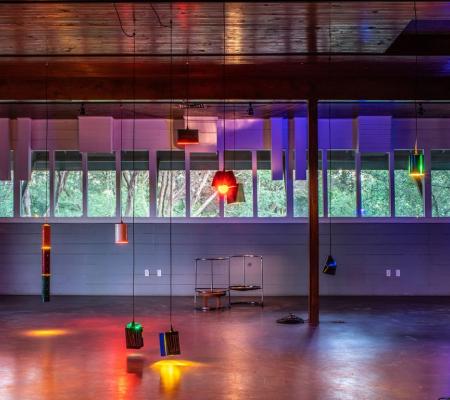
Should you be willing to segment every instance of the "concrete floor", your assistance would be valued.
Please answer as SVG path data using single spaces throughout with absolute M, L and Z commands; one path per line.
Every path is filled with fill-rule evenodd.
M 97 400 L 153 399 L 303 400 L 378 400 L 433 400 L 450 397 L 450 298 L 327 298 L 322 300 L 322 321 L 319 327 L 278 325 L 274 321 L 291 310 L 305 318 L 306 298 L 268 298 L 266 308 L 239 307 L 224 311 L 202 313 L 193 311 L 190 298 L 176 298 L 174 325 L 181 333 L 182 356 L 170 361 L 160 362 L 157 333 L 167 328 L 167 298 L 137 298 L 137 321 L 144 325 L 145 348 L 137 351 L 126 351 L 124 341 L 124 325 L 129 321 L 130 297 L 54 297 L 50 304 L 41 304 L 38 297 L 2 296 L 0 302 L 0 400 L 62 399 Z

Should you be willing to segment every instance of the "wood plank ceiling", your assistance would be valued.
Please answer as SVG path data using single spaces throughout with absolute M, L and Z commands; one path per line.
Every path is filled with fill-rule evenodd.
M 443 54 L 419 56 L 417 67 L 415 54 L 387 55 L 388 48 L 415 16 L 411 1 L 354 1 L 326 2 L 230 2 L 226 4 L 226 97 L 230 99 L 302 99 L 311 97 L 341 99 L 409 99 L 417 97 L 416 74 L 420 77 L 418 87 L 421 98 L 446 99 L 449 92 L 450 58 Z M 116 3 L 117 13 L 112 2 L 71 2 L 21 1 L 0 4 L 0 100 L 36 100 L 44 98 L 43 78 L 48 74 L 48 91 L 50 99 L 69 100 L 108 100 L 132 98 L 131 81 L 133 66 L 133 39 L 124 35 L 120 27 L 119 18 L 126 33 L 133 32 L 133 6 L 136 14 L 136 98 L 141 99 L 168 99 L 170 95 L 170 4 L 161 2 Z M 176 99 L 183 99 L 187 93 L 186 63 L 189 52 L 190 96 L 199 99 L 219 99 L 223 97 L 223 5 L 219 2 L 184 2 L 173 4 L 173 94 Z M 418 20 L 437 21 L 450 20 L 450 5 L 443 1 L 417 1 Z

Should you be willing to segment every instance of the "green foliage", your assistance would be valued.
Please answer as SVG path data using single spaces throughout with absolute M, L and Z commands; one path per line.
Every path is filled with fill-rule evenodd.
M 328 174 L 328 207 L 330 215 L 336 217 L 352 217 L 356 215 L 356 187 L 355 170 L 340 169 L 338 170 L 330 170 Z
M 111 170 L 101 171 L 88 171 L 88 217 L 113 217 L 116 213 L 116 172 Z
M 219 214 L 219 198 L 213 187 L 211 185 L 212 180 L 216 171 L 212 170 L 190 170 L 191 186 L 191 217 L 217 217 Z
M 224 212 L 225 217 L 253 217 L 253 189 L 252 170 L 238 170 L 234 172 L 238 183 L 243 184 L 245 197 L 246 200 L 245 203 L 240 203 L 226 204 L 225 200 L 225 208 Z
M 450 171 L 446 170 L 431 170 L 432 188 L 432 213 L 433 217 L 450 217 Z
M 369 217 L 386 217 L 390 216 L 390 199 L 389 171 L 385 170 L 363 170 L 361 173 L 361 192 L 362 212 L 362 216 Z
M 170 205 L 171 203 L 170 194 L 172 191 L 172 217 L 184 217 L 186 214 L 186 176 L 184 170 L 175 170 L 171 171 L 163 170 L 158 171 L 157 194 L 157 215 L 160 217 L 170 217 Z M 172 186 L 169 184 L 172 178 Z
M 55 216 L 60 217 L 78 217 L 82 216 L 83 209 L 82 198 L 82 171 L 55 171 Z
M 269 170 L 258 170 L 257 176 L 258 178 L 258 216 L 263 217 L 281 217 L 286 216 L 286 194 L 284 181 L 272 180 L 271 171 Z
M 308 198 L 309 194 L 308 187 L 308 180 L 294 180 L 293 187 L 294 185 L 294 217 L 307 217 L 309 210 L 309 202 Z M 318 184 L 319 212 L 319 216 L 323 216 L 323 189 L 322 176 L 321 171 L 319 171 L 318 180 Z M 292 175 L 295 176 L 295 169 Z
M 32 172 L 30 181 L 21 181 L 21 216 L 28 217 L 42 217 L 48 215 L 49 211 L 50 198 L 49 187 L 49 176 L 48 171 L 38 170 Z
M 403 217 L 421 217 L 424 213 L 422 196 L 419 191 L 415 182 L 411 178 L 407 170 L 405 169 L 395 170 L 394 180 L 395 178 L 395 206 L 396 216 Z
M 13 180 L 8 181 L 0 181 L 0 217 L 13 217 Z
M 125 217 L 133 217 L 133 206 L 134 208 L 134 217 L 145 217 L 149 216 L 149 203 L 150 199 L 149 192 L 149 175 L 148 171 L 122 171 L 121 188 L 122 215 Z M 134 198 L 134 204 L 132 203 Z

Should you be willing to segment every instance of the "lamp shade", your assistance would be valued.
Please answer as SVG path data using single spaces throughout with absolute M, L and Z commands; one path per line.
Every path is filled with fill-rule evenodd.
M 332 256 L 330 255 L 328 255 L 326 262 L 323 268 L 322 272 L 329 275 L 335 275 L 337 266 L 336 262 Z
M 234 187 L 230 188 L 230 189 L 227 195 L 227 204 L 245 203 L 245 197 L 244 188 L 242 183 L 236 183 L 238 184 Z
M 143 335 L 143 328 L 141 324 L 140 324 L 133 321 L 129 323 L 125 326 L 126 348 L 128 349 L 139 349 L 144 346 Z
M 237 186 L 236 178 L 233 171 L 226 171 L 222 170 L 216 172 L 213 178 L 212 185 L 216 190 L 220 196 L 224 196 L 228 194 L 230 189 Z
M 115 243 L 118 244 L 127 244 L 128 242 L 128 233 L 127 224 L 126 224 L 122 222 L 115 224 Z
M 409 161 L 408 168 L 409 174 L 411 177 L 420 178 L 424 176 L 425 172 L 425 170 L 424 155 L 415 151 L 409 155 Z
M 41 227 L 41 238 L 42 236 L 41 243 L 41 249 L 43 250 L 47 250 L 51 249 L 51 226 L 48 224 L 43 224 Z

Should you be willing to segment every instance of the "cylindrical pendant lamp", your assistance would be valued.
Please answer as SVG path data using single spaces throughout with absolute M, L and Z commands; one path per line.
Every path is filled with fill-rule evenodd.
M 128 233 L 127 224 L 122 221 L 119 223 L 115 224 L 115 243 L 118 244 L 128 244 Z
M 409 162 L 408 166 L 409 174 L 412 177 L 416 178 L 420 178 L 424 176 L 425 172 L 425 168 L 424 155 L 418 152 L 419 151 L 415 151 L 409 155 Z
M 41 244 L 41 260 L 42 268 L 41 272 L 42 282 L 41 297 L 43 302 L 50 302 L 50 288 L 51 266 L 50 262 L 51 248 L 51 226 L 48 224 L 43 224 L 41 228 L 42 241 Z

